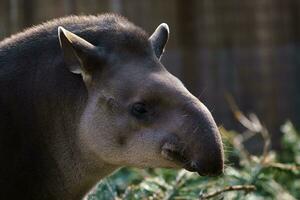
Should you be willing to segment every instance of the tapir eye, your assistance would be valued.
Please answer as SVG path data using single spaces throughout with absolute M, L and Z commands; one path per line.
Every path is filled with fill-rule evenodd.
M 146 104 L 139 102 L 137 103 L 135 103 L 132 105 L 131 112 L 134 116 L 139 118 L 144 116 L 144 115 L 148 113 L 147 107 Z

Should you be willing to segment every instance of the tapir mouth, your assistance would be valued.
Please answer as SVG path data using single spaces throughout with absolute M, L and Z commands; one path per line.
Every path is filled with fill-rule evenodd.
M 187 156 L 186 158 L 185 153 L 182 149 L 180 152 L 180 150 L 176 145 L 169 143 L 165 143 L 162 148 L 162 153 L 161 151 L 162 156 L 166 159 L 178 163 L 176 164 L 184 165 L 189 162 Z
M 197 170 L 190 164 L 192 164 L 186 155 L 186 154 L 184 150 L 180 150 L 176 145 L 169 143 L 165 143 L 162 148 L 162 152 L 161 153 L 164 158 L 173 162 L 174 162 L 180 166 L 181 166 L 187 170 L 192 172 L 196 172 Z
M 174 162 L 185 169 L 192 172 L 196 172 L 201 176 L 217 176 L 223 173 L 223 165 L 222 167 L 212 171 L 210 170 L 205 169 L 204 165 L 206 164 L 195 161 L 193 161 L 186 156 L 187 154 L 184 150 L 180 150 L 176 145 L 168 143 L 165 143 L 162 148 L 162 149 L 161 153 L 164 158 L 173 162 Z M 210 168 L 216 168 L 214 167 L 210 166 L 212 167 Z

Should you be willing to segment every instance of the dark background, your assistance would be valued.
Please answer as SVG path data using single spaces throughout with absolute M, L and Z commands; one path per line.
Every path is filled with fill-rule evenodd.
M 180 78 L 189 89 L 205 103 L 212 112 L 218 124 L 228 129 L 241 129 L 234 117 L 225 98 L 225 94 L 232 95 L 240 109 L 246 113 L 255 112 L 272 134 L 274 147 L 279 147 L 280 127 L 288 118 L 299 128 L 300 122 L 300 82 L 298 78 L 300 72 L 300 0 L 252 0 L 248 1 L 232 0 L 221 1 L 215 0 L 0 0 L 0 39 L 4 38 L 23 29 L 50 19 L 71 14 L 100 14 L 106 12 L 113 12 L 120 13 L 150 33 L 162 22 L 168 23 L 171 31 L 171 37 L 162 61 L 171 72 Z

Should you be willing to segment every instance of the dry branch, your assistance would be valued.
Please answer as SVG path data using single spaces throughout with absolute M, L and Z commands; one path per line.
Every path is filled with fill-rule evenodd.
M 245 191 L 247 193 L 251 192 L 257 189 L 256 188 L 254 185 L 233 185 L 235 186 L 230 186 L 223 188 L 225 189 L 220 190 L 210 193 L 202 195 L 201 195 L 199 199 L 202 200 L 209 199 L 224 193 L 226 192 L 233 191 Z
M 281 170 L 290 171 L 299 171 L 300 173 L 300 166 L 296 165 L 287 164 L 281 163 L 269 163 L 265 165 L 265 167 L 269 167 L 276 168 Z

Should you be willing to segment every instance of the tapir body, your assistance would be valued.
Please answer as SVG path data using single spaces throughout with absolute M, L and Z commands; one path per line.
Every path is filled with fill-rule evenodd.
M 80 199 L 102 178 L 122 166 L 183 168 L 198 172 L 202 175 L 219 175 L 223 169 L 223 149 L 219 133 L 211 114 L 199 100 L 187 91 L 179 80 L 168 72 L 159 61 L 169 34 L 168 25 L 161 24 L 149 38 L 144 31 L 120 16 L 107 14 L 96 16 L 68 17 L 51 21 L 24 31 L 0 42 L 0 157 L 1 161 L 0 174 L 0 199 L 48 199 Z

